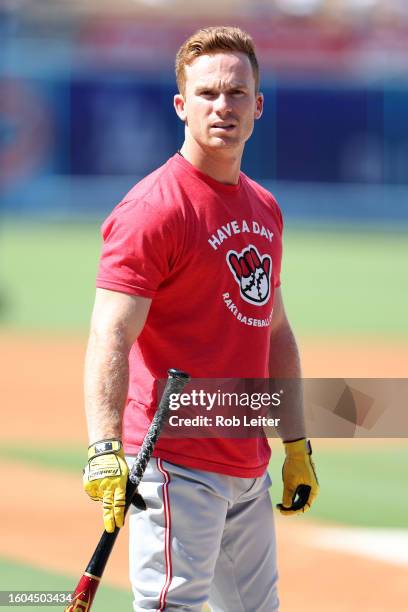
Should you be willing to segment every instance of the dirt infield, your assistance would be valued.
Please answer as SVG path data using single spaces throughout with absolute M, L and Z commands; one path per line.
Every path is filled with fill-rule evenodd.
M 0 336 L 3 358 L 0 392 L 3 415 L 0 439 L 9 444 L 14 440 L 19 442 L 77 444 L 87 444 L 82 404 L 82 368 L 85 346 L 84 338 L 45 338 L 15 336 L 9 333 Z M 86 498 L 81 489 L 81 475 L 61 474 L 12 462 L 3 463 L 3 473 L 7 474 L 8 482 L 25 483 L 24 488 L 17 486 L 11 489 L 5 509 L 5 521 L 0 542 L 0 555 L 16 561 L 28 562 L 36 567 L 79 575 L 101 530 L 100 509 Z M 307 611 L 319 612 L 404 610 L 407 593 L 406 584 L 407 568 L 332 550 L 319 550 L 314 543 L 319 526 L 303 517 L 278 518 L 279 565 L 281 576 L 280 590 L 283 612 Z M 373 376 L 392 377 L 407 376 L 408 353 L 406 347 L 381 344 L 372 345 L 328 342 L 302 342 L 304 373 L 308 376 Z M 123 533 L 106 572 L 106 582 L 128 588 L 126 537 Z M 26 500 L 31 500 L 29 513 Z M 47 519 L 44 511 L 47 506 Z
M 85 419 L 83 414 L 82 383 L 82 372 L 86 341 L 84 337 L 23 336 L 3 333 L 0 337 L 0 343 L 4 357 L 0 387 L 0 396 L 9 418 L 0 430 L 0 438 L 20 440 L 69 441 L 86 443 Z M 408 348 L 406 344 L 369 343 L 340 341 L 336 340 L 300 341 L 304 377 L 408 377 Z
M 282 611 L 338 612 L 367 610 L 371 612 L 389 610 L 397 611 L 406 609 L 402 604 L 406 595 L 406 568 L 368 560 L 357 556 L 314 548 L 313 541 L 319 527 L 300 517 L 284 518 L 277 517 L 277 524 Z M 0 554 L 14 560 L 26 562 L 40 568 L 77 575 L 86 563 L 101 531 L 101 521 L 100 508 L 88 500 L 81 490 L 80 477 L 66 475 L 57 478 L 47 471 L 10 464 L 3 464 L 3 468 L 19 482 L 26 482 L 24 489 L 17 487 L 12 491 L 7 519 L 7 530 L 3 533 L 0 544 Z M 126 532 L 119 539 L 103 579 L 112 585 L 128 588 L 127 566 Z M 29 516 L 26 507 L 26 499 L 31 501 Z M 43 513 L 47 506 L 47 521 Z M 44 491 L 49 492 L 45 499 Z

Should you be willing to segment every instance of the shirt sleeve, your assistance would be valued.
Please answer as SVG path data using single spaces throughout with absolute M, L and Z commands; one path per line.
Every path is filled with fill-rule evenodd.
M 278 224 L 280 233 L 280 237 L 282 238 L 284 223 L 282 213 L 280 208 L 275 199 L 275 203 L 278 220 Z
M 97 287 L 149 298 L 154 297 L 160 285 L 170 272 L 171 261 L 174 257 L 175 242 L 174 221 L 165 207 L 155 206 L 148 202 L 142 201 L 131 201 L 117 206 L 103 224 L 101 230 L 103 243 L 96 283 Z
M 284 225 L 282 213 L 280 207 L 272 194 L 270 194 L 272 199 L 272 206 L 274 218 L 279 232 L 276 237 L 278 244 L 276 251 L 276 258 L 274 262 L 274 287 L 277 288 L 281 286 L 281 274 L 282 252 L 282 238 Z

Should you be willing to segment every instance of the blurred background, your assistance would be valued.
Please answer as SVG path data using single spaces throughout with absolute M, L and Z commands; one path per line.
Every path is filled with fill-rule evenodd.
M 285 220 L 285 248 L 282 281 L 287 310 L 299 340 L 306 377 L 408 377 L 408 1 L 397 0 L 155 0 L 0 0 L 0 283 L 1 403 L 3 411 L 0 458 L 16 483 L 22 478 L 27 485 L 13 489 L 0 526 L 0 589 L 72 587 L 100 532 L 99 509 L 83 498 L 80 477 L 87 441 L 82 406 L 82 365 L 100 247 L 99 226 L 106 215 L 136 181 L 166 161 L 183 143 L 183 126 L 173 111 L 175 53 L 183 40 L 199 27 L 223 24 L 241 26 L 255 38 L 259 58 L 266 111 L 247 146 L 242 169 L 273 192 L 282 207 Z M 407 440 L 316 440 L 322 490 L 315 507 L 303 521 L 279 522 L 282 610 L 405 610 L 408 537 Z M 129 609 L 124 536 L 109 570 L 96 610 Z M 272 465 L 274 502 L 279 498 L 281 456 L 278 447 Z

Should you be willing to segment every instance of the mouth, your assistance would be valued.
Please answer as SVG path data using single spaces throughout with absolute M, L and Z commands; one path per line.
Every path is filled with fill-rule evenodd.
M 225 122 L 218 122 L 211 125 L 211 129 L 225 131 L 231 131 L 236 128 L 236 124 Z

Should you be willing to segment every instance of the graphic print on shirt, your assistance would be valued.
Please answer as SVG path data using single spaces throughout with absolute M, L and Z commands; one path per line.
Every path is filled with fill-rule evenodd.
M 243 300 L 253 305 L 261 306 L 268 302 L 270 295 L 270 281 L 272 269 L 272 261 L 270 255 L 261 255 L 258 250 L 254 245 L 250 244 L 239 252 L 230 249 L 226 255 L 226 261 L 233 276 L 240 288 L 240 294 Z

